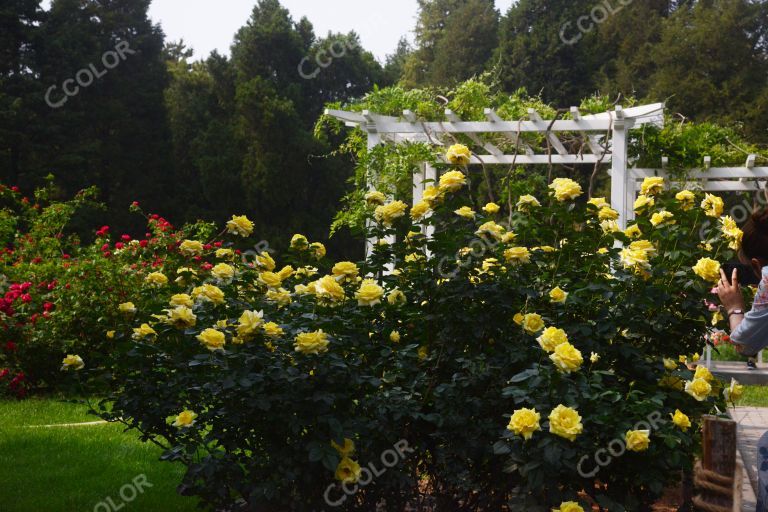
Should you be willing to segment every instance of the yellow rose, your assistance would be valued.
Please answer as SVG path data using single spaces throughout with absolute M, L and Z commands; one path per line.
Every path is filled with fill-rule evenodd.
M 708 282 L 715 283 L 720 279 L 720 263 L 710 258 L 701 258 L 693 268 L 694 273 Z
M 673 370 L 677 369 L 678 365 L 678 363 L 672 359 L 667 358 L 663 358 L 663 364 L 666 370 L 672 371 Z
M 456 165 L 466 165 L 470 163 L 471 157 L 471 153 L 468 147 L 462 144 L 455 144 L 450 146 L 446 153 L 445 157 L 447 161 L 451 164 Z
M 714 379 L 714 377 L 710 371 L 704 366 L 697 366 L 696 370 L 694 374 L 694 379 L 698 379 L 700 378 L 705 380 L 708 382 L 712 382 Z
M 701 204 L 701 207 L 705 212 L 707 216 L 716 218 L 721 216 L 723 212 L 724 204 L 722 198 L 719 197 L 712 194 L 706 193 L 704 199 Z
M 568 178 L 556 178 L 548 187 L 553 190 L 553 194 L 558 201 L 562 202 L 574 199 L 578 197 L 582 194 L 582 188 L 578 183 Z
M 464 206 L 454 211 L 455 214 L 464 218 L 473 219 L 475 218 L 476 212 L 469 207 L 468 206 Z
M 461 171 L 453 170 L 455 171 L 450 171 L 442 175 L 439 180 L 438 188 L 441 193 L 448 192 L 455 192 L 462 188 L 466 183 L 466 177 Z
M 220 248 L 215 251 L 215 256 L 217 259 L 221 259 L 230 260 L 234 259 L 235 254 L 233 250 L 228 248 Z
M 209 351 L 222 350 L 226 342 L 226 338 L 224 333 L 214 328 L 207 328 L 198 335 L 197 338 Z
M 423 201 L 427 203 L 431 207 L 440 202 L 443 196 L 443 192 L 437 187 L 432 185 L 426 187 L 422 195 Z
M 703 379 L 699 378 L 694 378 L 693 380 L 685 383 L 685 391 L 694 398 L 698 401 L 702 401 L 706 399 L 709 395 L 712 389 L 710 383 Z
M 62 361 L 62 365 L 61 370 L 70 370 L 68 369 L 80 370 L 85 367 L 85 365 L 82 359 L 79 355 L 67 355 Z
M 596 197 L 588 200 L 586 204 L 594 206 L 596 210 L 600 210 L 606 207 L 610 208 L 610 203 L 608 203 L 604 197 Z
M 598 215 L 598 219 L 604 221 L 606 220 L 611 221 L 615 220 L 619 218 L 619 212 L 609 207 L 604 207 L 599 210 Z
M 656 195 L 660 193 L 664 190 L 664 178 L 660 177 L 646 177 L 643 181 L 641 187 L 641 194 L 645 195 L 652 196 Z
M 655 201 L 653 197 L 648 196 L 644 195 L 639 195 L 635 201 L 633 207 L 635 212 L 639 214 L 646 210 L 651 208 L 655 205 Z
M 180 305 L 168 311 L 167 322 L 172 325 L 180 329 L 184 329 L 192 327 L 196 324 L 196 316 L 190 308 L 184 305 Z
M 399 343 L 401 339 L 401 334 L 397 331 L 392 331 L 390 334 L 389 338 L 391 342 L 395 343 Z
M 338 452 L 341 457 L 349 457 L 354 454 L 355 448 L 354 441 L 348 438 L 344 438 L 342 446 L 334 441 L 331 442 L 332 447 Z
M 486 235 L 497 240 L 501 240 L 505 232 L 505 228 L 493 221 L 489 221 L 482 224 L 475 233 L 475 234 L 479 236 Z
M 681 203 L 681 208 L 683 211 L 687 211 L 693 208 L 695 200 L 695 195 L 692 191 L 684 190 L 679 192 L 675 196 L 676 200 Z
M 358 301 L 358 306 L 372 306 L 380 303 L 384 292 L 383 288 L 377 284 L 373 279 L 365 279 L 356 293 L 355 297 Z
M 742 398 L 744 393 L 744 389 L 743 385 L 740 385 L 736 380 L 732 378 L 731 381 L 730 386 L 723 390 L 724 397 L 726 401 L 735 402 Z
M 600 226 L 604 234 L 612 234 L 620 231 L 620 228 L 618 224 L 615 220 L 604 220 L 600 222 Z
M 566 332 L 562 329 L 551 327 L 547 327 L 537 339 L 538 342 L 542 349 L 549 353 L 553 352 L 555 348 L 561 344 L 568 342 L 568 338 Z
M 521 212 L 528 212 L 533 208 L 541 206 L 540 202 L 534 196 L 530 195 L 522 195 L 518 200 L 516 204 L 517 210 Z
M 165 285 L 168 283 L 168 279 L 163 273 L 159 272 L 152 272 L 146 276 L 145 281 L 150 284 L 150 286 L 156 287 L 160 287 Z
M 381 191 L 371 190 L 365 194 L 365 200 L 368 204 L 373 205 L 383 205 L 386 201 L 386 197 Z
M 601 356 L 598 353 L 592 352 L 590 356 L 590 362 L 593 364 L 597 363 L 600 359 Z
M 185 286 L 195 278 L 198 276 L 197 271 L 191 268 L 186 267 L 182 267 L 177 270 L 177 276 L 175 282 Z
M 533 313 L 528 313 L 523 316 L 523 319 L 521 324 L 524 330 L 530 334 L 534 334 L 540 331 L 544 328 L 544 323 L 542 318 L 539 314 Z
M 430 206 L 428 202 L 423 200 L 416 203 L 411 209 L 410 216 L 415 221 L 421 220 L 430 210 Z
M 282 284 L 282 279 L 278 273 L 272 272 L 260 272 L 258 276 L 258 281 L 270 288 L 279 288 Z
M 256 265 L 260 268 L 267 271 L 272 271 L 275 269 L 276 265 L 275 261 L 271 257 L 268 252 L 265 251 L 255 257 Z
M 626 445 L 628 450 L 638 452 L 644 451 L 648 449 L 650 442 L 650 437 L 649 439 L 650 431 L 648 430 L 634 430 L 626 432 L 625 439 Z
M 522 326 L 522 324 L 524 320 L 524 315 L 521 313 L 519 312 L 514 315 L 513 320 L 516 324 Z
M 640 248 L 634 249 L 630 247 L 626 247 L 619 252 L 620 261 L 625 268 L 637 270 L 636 271 L 645 269 L 651 266 L 648 257 L 649 254 L 647 250 Z
M 238 235 L 242 237 L 248 237 L 253 231 L 254 227 L 253 223 L 245 216 L 233 216 L 231 220 L 227 222 L 226 226 L 228 233 Z
M 417 355 L 419 360 L 423 360 L 427 358 L 429 354 L 428 348 L 425 346 L 420 346 L 417 352 Z
M 678 409 L 676 409 L 675 413 L 670 415 L 674 424 L 684 432 L 692 425 L 688 416 L 683 413 Z
M 342 301 L 345 297 L 345 292 L 335 277 L 328 275 L 316 281 L 315 290 L 317 297 L 330 301 Z
M 729 240 L 729 249 L 738 250 L 741 246 L 743 236 L 743 232 L 737 225 L 733 218 L 729 216 L 725 216 L 720 219 L 722 233 L 725 238 Z
M 318 260 L 323 258 L 326 254 L 326 249 L 323 243 L 318 242 L 314 242 L 309 245 L 309 248 L 313 255 Z
M 185 428 L 190 427 L 194 425 L 197 414 L 189 410 L 185 410 L 178 414 L 175 420 L 172 424 L 172 426 L 180 428 Z
M 263 322 L 263 311 L 257 311 L 245 310 L 238 319 L 237 332 L 241 338 L 246 338 L 250 337 L 256 333 L 256 331 Z
M 180 244 L 179 249 L 181 253 L 187 256 L 196 256 L 201 254 L 204 250 L 203 244 L 198 241 L 189 240 L 185 240 Z
M 657 227 L 661 225 L 668 225 L 677 223 L 673 218 L 674 216 L 671 212 L 663 210 L 652 214 L 650 221 L 653 226 Z
M 340 481 L 346 484 L 350 483 L 354 483 L 358 481 L 361 475 L 361 469 L 358 463 L 347 457 L 341 459 L 338 465 L 334 476 Z
M 136 340 L 140 340 L 145 338 L 154 336 L 157 334 L 155 330 L 146 323 L 142 323 L 140 327 L 133 329 L 133 333 L 132 337 Z
M 504 251 L 504 256 L 507 262 L 518 264 L 524 264 L 530 262 L 530 252 L 527 248 L 523 247 L 512 247 Z
M 406 303 L 406 297 L 402 291 L 398 289 L 394 289 L 388 294 L 387 298 L 387 302 L 391 305 L 398 305 Z
M 567 502 L 562 502 L 560 506 L 556 509 L 552 509 L 552 512 L 584 512 L 584 509 L 576 502 L 569 501 Z
M 567 300 L 568 293 L 563 290 L 558 286 L 553 289 L 549 292 L 550 302 L 555 303 L 563 303 Z
M 575 409 L 560 404 L 549 414 L 550 432 L 556 435 L 572 441 L 583 432 L 583 426 L 581 422 L 581 417 Z
M 294 274 L 294 270 L 292 266 L 288 265 L 285 265 L 277 274 L 281 280 L 284 280 L 290 277 Z
M 286 306 L 292 302 L 291 296 L 289 292 L 283 288 L 279 288 L 277 289 L 269 289 L 265 295 L 268 300 L 275 302 L 280 306 Z
M 521 435 L 525 440 L 529 440 L 532 436 L 534 432 L 540 430 L 540 414 L 533 409 L 526 408 L 522 408 L 515 411 L 511 416 L 507 429 L 511 431 L 517 435 Z
M 106 337 L 109 339 L 114 339 L 116 332 L 115 330 L 110 330 L 106 332 Z
M 554 353 L 550 354 L 550 359 L 561 372 L 565 373 L 570 373 L 579 369 L 583 363 L 583 358 L 581 352 L 568 342 L 566 342 L 559 344 L 554 348 Z
M 329 343 L 327 336 L 328 335 L 321 330 L 318 331 L 301 333 L 296 336 L 294 345 L 295 351 L 305 354 L 319 354 L 327 352 L 327 347 Z
M 118 309 L 121 313 L 128 314 L 133 314 L 138 310 L 132 302 L 127 302 L 119 304 Z
M 290 245 L 291 249 L 304 250 L 308 248 L 309 243 L 305 235 L 299 234 L 294 234 L 290 241 Z
M 213 267 L 211 272 L 214 277 L 219 280 L 224 281 L 228 281 L 234 278 L 235 273 L 235 269 L 231 266 L 225 263 L 219 263 Z
M 350 280 L 354 279 L 358 276 L 359 272 L 358 267 L 354 263 L 347 261 L 343 261 L 335 264 L 332 269 L 332 274 L 343 278 L 346 280 Z
M 497 214 L 500 210 L 500 206 L 497 204 L 493 202 L 489 202 L 481 209 L 485 212 L 490 215 Z
M 268 322 L 263 325 L 264 334 L 268 336 L 274 338 L 281 336 L 285 333 L 279 325 L 274 322 Z
M 210 302 L 214 304 L 223 304 L 225 300 L 224 292 L 219 288 L 213 285 L 205 284 L 199 287 L 195 287 L 192 291 L 192 298 L 199 302 Z
M 376 221 L 388 227 L 392 225 L 396 219 L 404 216 L 407 206 L 404 202 L 397 200 L 377 207 L 374 212 L 374 217 Z
M 633 225 L 628 227 L 624 232 L 625 235 L 630 238 L 638 238 L 642 236 L 642 232 L 637 224 L 633 224 Z

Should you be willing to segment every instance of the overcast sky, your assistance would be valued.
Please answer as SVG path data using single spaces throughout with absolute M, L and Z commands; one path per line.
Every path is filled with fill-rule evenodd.
M 372 52 L 380 59 L 393 52 L 401 35 L 408 35 L 411 40 L 417 9 L 417 0 L 281 0 L 282 4 L 289 9 L 296 22 L 304 15 L 311 21 L 317 35 L 323 36 L 329 31 L 346 33 L 353 29 L 360 35 L 364 47 Z M 168 40 L 182 39 L 195 50 L 195 58 L 206 57 L 214 48 L 227 55 L 235 32 L 246 23 L 257 0 L 153 0 L 149 15 L 155 21 L 161 23 Z M 514 0 L 496 0 L 496 4 L 502 13 L 506 12 Z M 50 0 L 43 0 L 46 6 L 50 4 Z

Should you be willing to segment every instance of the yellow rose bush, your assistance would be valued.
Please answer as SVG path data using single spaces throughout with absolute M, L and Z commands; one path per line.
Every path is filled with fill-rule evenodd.
M 678 358 L 699 351 L 711 317 L 704 304 L 715 267 L 732 257 L 733 225 L 714 222 L 701 226 L 713 209 L 700 192 L 682 202 L 662 179 L 645 184 L 646 199 L 629 233 L 604 226 L 616 220 L 605 200 L 589 200 L 582 185 L 567 177 L 493 201 L 470 192 L 472 180 L 458 164 L 445 164 L 424 209 L 414 216 L 406 202 L 372 194 L 366 206 L 371 253 L 368 259 L 334 261 L 312 249 L 313 242 L 295 234 L 288 254 L 263 253 L 234 257 L 228 252 L 247 236 L 243 219 L 203 241 L 183 233 L 153 269 L 137 269 L 136 292 L 120 300 L 133 308 L 115 308 L 114 360 L 108 371 L 115 388 L 104 403 L 103 417 L 123 421 L 168 448 L 165 457 L 188 465 L 182 488 L 218 509 L 243 501 L 252 509 L 305 511 L 322 507 L 324 492 L 357 484 L 357 491 L 342 510 L 373 510 L 386 499 L 387 510 L 404 510 L 418 499 L 426 481 L 436 498 L 456 507 L 480 495 L 486 510 L 588 510 L 596 503 L 610 510 L 643 510 L 692 463 L 701 416 L 739 391 L 727 391 L 709 372 L 689 370 Z M 628 446 L 623 458 L 590 477 L 583 477 L 584 461 L 616 439 Z M 375 485 L 358 485 L 382 454 L 403 440 L 413 450 L 375 478 Z M 649 430 L 637 424 L 652 415 L 665 419 Z M 90 371 L 89 354 L 81 352 L 86 367 L 72 376 Z

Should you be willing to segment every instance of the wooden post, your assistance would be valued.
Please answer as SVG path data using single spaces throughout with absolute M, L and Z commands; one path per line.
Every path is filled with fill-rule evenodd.
M 733 420 L 719 418 L 707 415 L 703 417 L 703 447 L 702 464 L 704 469 L 716 472 L 724 476 L 732 477 L 735 471 L 736 463 L 736 447 L 737 425 Z
M 621 229 L 626 229 L 633 207 L 635 192 L 633 181 L 628 174 L 627 157 L 628 150 L 627 129 L 623 111 L 617 106 L 614 115 L 611 153 L 612 151 L 611 184 L 611 203 L 613 208 L 619 212 L 618 222 Z

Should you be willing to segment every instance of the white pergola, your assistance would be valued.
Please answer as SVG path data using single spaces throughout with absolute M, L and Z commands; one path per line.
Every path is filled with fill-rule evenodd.
M 367 133 L 369 149 L 384 143 L 420 142 L 438 146 L 448 146 L 454 143 L 458 134 L 472 141 L 473 155 L 469 166 L 488 165 L 522 166 L 529 165 L 564 165 L 591 164 L 597 168 L 610 165 L 609 172 L 611 180 L 611 204 L 619 213 L 619 224 L 623 229 L 634 216 L 633 205 L 642 180 L 649 175 L 667 177 L 666 158 L 662 158 L 661 168 L 633 168 L 628 158 L 628 131 L 648 124 L 663 127 L 665 108 L 663 102 L 624 109 L 618 105 L 614 110 L 594 115 L 582 115 L 577 107 L 570 107 L 571 119 L 543 119 L 535 109 L 529 109 L 527 119 L 504 120 L 491 108 L 484 109 L 485 121 L 464 121 L 451 110 L 445 110 L 445 121 L 421 121 L 412 111 L 404 110 L 401 117 L 381 115 L 365 110 L 358 112 L 327 109 L 325 113 L 344 122 L 346 126 L 359 128 Z M 700 190 L 724 192 L 765 190 L 768 179 L 768 167 L 755 167 L 756 155 L 747 155 L 745 167 L 710 168 L 710 157 L 705 157 L 701 168 L 689 170 L 686 182 L 678 185 Z M 426 180 L 437 180 L 437 170 L 426 162 L 413 176 L 413 204 L 421 200 Z M 547 144 L 547 154 L 537 153 L 523 140 L 526 134 L 539 134 Z M 514 154 L 506 153 L 497 145 L 500 139 L 514 145 Z

